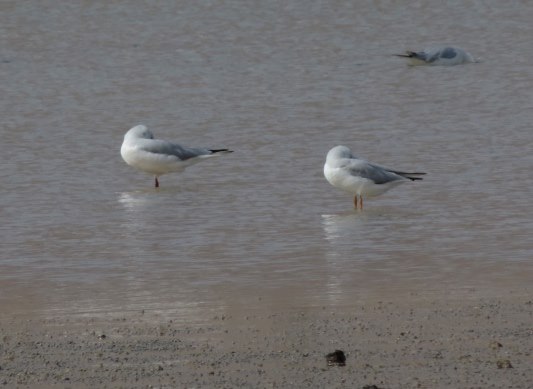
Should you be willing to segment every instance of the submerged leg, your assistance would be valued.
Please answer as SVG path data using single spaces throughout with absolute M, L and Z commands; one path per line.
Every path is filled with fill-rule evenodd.
M 155 187 L 158 188 L 159 188 L 159 182 L 157 176 L 155 178 Z

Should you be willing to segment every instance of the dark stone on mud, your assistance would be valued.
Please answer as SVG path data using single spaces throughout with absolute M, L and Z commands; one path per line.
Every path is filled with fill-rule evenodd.
M 335 351 L 326 355 L 327 362 L 329 366 L 345 366 L 346 358 L 345 353 L 341 350 L 335 350 Z

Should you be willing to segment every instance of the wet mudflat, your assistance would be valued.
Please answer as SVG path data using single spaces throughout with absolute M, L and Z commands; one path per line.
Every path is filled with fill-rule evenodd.
M 68 319 L 3 320 L 0 334 L 2 339 L 1 382 L 9 387 L 249 387 L 259 388 L 310 387 L 353 388 L 373 387 L 384 388 L 447 388 L 470 387 L 497 388 L 525 388 L 531 386 L 533 374 L 531 348 L 533 302 L 526 295 L 514 293 L 498 298 L 480 298 L 472 295 L 459 299 L 437 300 L 414 294 L 406 301 L 374 301 L 356 305 L 345 310 L 318 309 L 233 316 L 215 316 L 206 322 L 192 326 L 174 318 L 163 317 L 153 312 L 140 312 L 128 316 L 110 315 L 100 318 L 73 317 Z M 344 366 L 328 364 L 326 354 L 335 349 L 343 349 L 346 359 Z

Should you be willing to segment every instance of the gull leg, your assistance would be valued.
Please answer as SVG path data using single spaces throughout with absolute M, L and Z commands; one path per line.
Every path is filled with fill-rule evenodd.
M 354 205 L 355 209 L 358 209 L 358 198 L 357 193 L 354 197 Z
M 159 182 L 157 176 L 155 178 L 155 187 L 158 188 L 159 188 Z
M 363 207 L 363 198 L 361 195 L 360 200 L 360 208 L 362 211 Z

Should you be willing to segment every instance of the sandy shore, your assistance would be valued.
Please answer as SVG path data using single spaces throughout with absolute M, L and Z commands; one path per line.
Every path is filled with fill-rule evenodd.
M 0 384 L 6 387 L 65 388 L 102 387 L 207 388 L 305 388 L 533 388 L 533 303 L 527 293 L 510 293 L 500 298 L 464 297 L 430 298 L 415 294 L 397 300 L 367 302 L 348 307 L 323 307 L 243 314 L 237 316 L 218 316 L 194 325 L 162 317 L 149 311 L 121 316 L 115 313 L 96 317 L 77 316 L 31 319 L 21 316 L 1 317 Z M 324 355 L 337 349 L 346 354 L 346 366 L 329 366 Z

